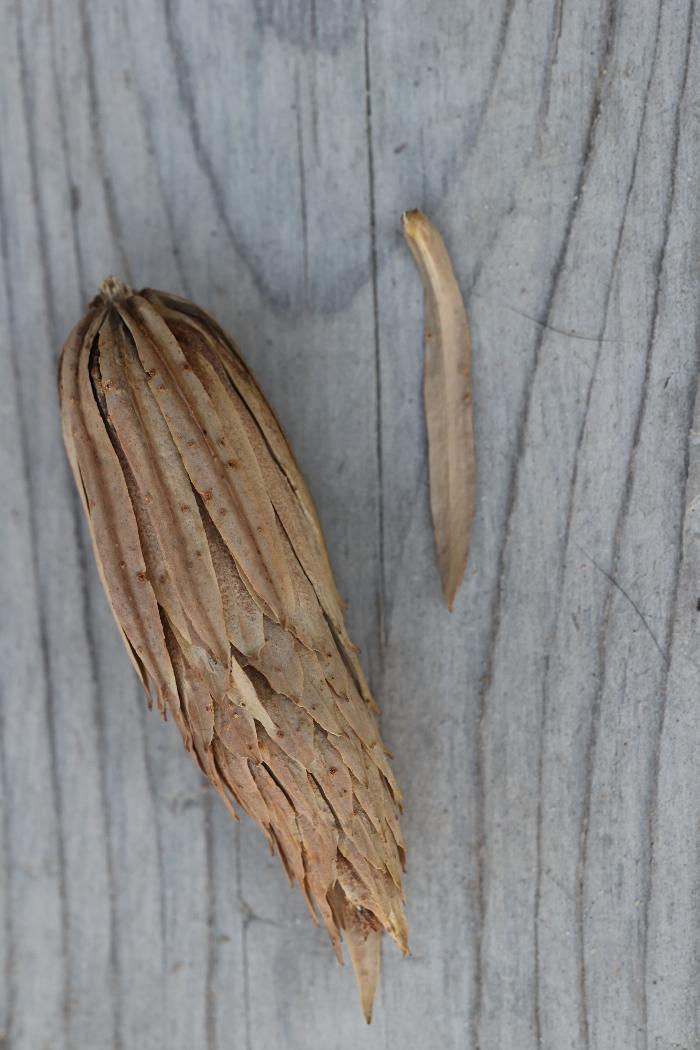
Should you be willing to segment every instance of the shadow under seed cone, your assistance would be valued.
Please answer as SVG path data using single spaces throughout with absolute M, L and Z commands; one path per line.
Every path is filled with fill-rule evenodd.
M 401 884 L 406 854 L 397 819 L 401 800 L 376 723 L 376 709 L 345 625 L 315 508 L 280 427 L 233 344 L 205 313 L 186 300 L 148 289 L 137 294 L 115 278 L 106 279 L 88 313 L 67 339 L 60 365 L 61 414 L 65 444 L 87 516 L 100 575 L 130 657 L 149 697 L 154 693 L 161 713 L 169 712 L 197 762 L 234 814 L 233 800 L 259 824 L 291 880 L 299 883 L 314 921 L 323 920 L 341 962 L 341 937 L 345 938 L 357 976 L 365 1017 L 370 1021 L 378 978 L 381 934 L 386 930 L 405 953 L 408 945 Z

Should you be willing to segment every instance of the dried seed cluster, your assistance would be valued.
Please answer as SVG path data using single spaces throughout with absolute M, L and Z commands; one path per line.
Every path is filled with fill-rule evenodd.
M 377 728 L 375 706 L 346 628 L 316 512 L 280 427 L 232 342 L 202 310 L 181 298 L 148 289 L 137 294 L 111 277 L 65 344 L 60 367 L 60 394 L 65 444 L 90 527 L 99 572 L 127 650 L 149 696 L 154 692 L 161 713 L 170 713 L 197 762 L 234 814 L 232 799 L 259 824 L 292 881 L 299 882 L 315 922 L 319 914 L 342 962 L 341 935 L 345 938 L 359 980 L 364 1014 L 370 1019 L 379 971 L 379 943 L 384 929 L 407 951 L 402 885 L 405 851 L 398 820 L 401 797 Z

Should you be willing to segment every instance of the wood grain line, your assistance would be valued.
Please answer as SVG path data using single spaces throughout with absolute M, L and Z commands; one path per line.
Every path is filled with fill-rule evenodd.
M 218 1050 L 218 1043 L 216 1027 L 216 1003 L 214 985 L 217 967 L 216 922 L 216 889 L 214 873 L 214 847 L 213 812 L 214 798 L 212 793 L 207 793 L 204 803 L 205 811 L 205 835 L 207 878 L 207 912 L 208 946 L 206 984 L 206 1016 L 205 1021 L 207 1050 Z
M 41 590 L 37 548 L 38 544 L 29 437 L 29 427 L 21 397 L 22 383 L 15 350 L 19 342 L 19 330 L 12 292 L 6 277 L 11 263 L 7 242 L 8 221 L 5 211 L 5 192 L 0 172 L 0 235 L 2 246 L 10 341 L 7 351 L 10 360 L 16 401 L 15 410 L 18 422 L 17 450 L 22 464 L 22 475 L 25 479 L 26 501 L 29 511 L 27 527 L 30 549 L 30 570 L 37 618 L 42 686 L 42 705 L 46 722 L 50 763 L 48 778 L 51 796 L 50 804 L 58 833 L 58 851 L 59 865 L 58 882 L 61 916 L 61 951 L 64 962 L 63 979 L 63 1016 L 67 1028 L 70 1008 L 67 946 L 69 937 L 66 880 L 65 848 L 62 832 L 62 806 L 57 764 L 52 668 L 44 603 L 41 599 Z M 30 179 L 30 190 L 40 251 L 40 270 L 47 311 L 47 325 L 49 332 L 53 332 L 49 275 L 46 266 L 46 238 L 38 192 L 38 175 L 32 137 L 26 59 L 18 20 L 16 38 L 22 108 L 21 116 L 26 130 Z
M 93 37 L 88 10 L 87 0 L 79 0 L 78 6 L 82 39 L 90 113 L 90 125 L 95 149 L 94 157 L 103 191 L 107 215 L 112 238 L 119 255 L 123 278 L 130 284 L 134 280 L 123 235 L 112 178 L 105 155 L 103 139 L 103 120 L 101 116 L 94 57 Z
M 680 94 L 675 113 L 672 153 L 669 171 L 670 180 L 664 215 L 662 242 L 653 267 L 655 276 L 653 304 L 649 339 L 645 348 L 645 369 L 641 398 L 636 416 L 623 496 L 614 528 L 612 568 L 610 573 L 596 565 L 610 581 L 606 598 L 598 654 L 599 684 L 595 694 L 591 717 L 591 730 L 585 765 L 586 771 L 586 783 L 581 825 L 578 898 L 578 929 L 580 961 L 582 1005 L 584 1020 L 585 1046 L 589 1046 L 584 938 L 584 920 L 583 901 L 587 856 L 592 786 L 599 731 L 600 709 L 605 679 L 607 627 L 614 588 L 619 588 L 633 606 L 651 635 L 664 663 L 664 683 L 668 672 L 668 642 L 662 648 L 637 605 L 621 587 L 615 578 L 621 547 L 621 541 L 634 483 L 636 459 L 646 411 L 652 355 L 657 329 L 661 283 L 670 231 L 670 224 L 675 192 L 675 174 L 680 137 L 680 121 L 687 80 L 695 0 L 691 0 L 687 32 L 686 58 L 681 78 Z M 679 562 L 673 591 L 677 593 Z M 662 13 L 659 5 L 659 19 Z M 645 905 L 648 911 L 648 900 Z M 658 785 L 658 769 L 656 779 Z
M 376 463 L 378 486 L 378 516 L 377 523 L 379 554 L 379 579 L 377 591 L 377 611 L 379 627 L 379 651 L 380 667 L 383 674 L 387 632 L 386 611 L 386 583 L 384 517 L 384 487 L 383 476 L 384 466 L 382 410 L 382 371 L 379 316 L 378 265 L 376 235 L 376 196 L 372 112 L 372 83 L 369 10 L 368 0 L 362 0 L 365 106 L 365 122 L 369 215 L 370 260 L 375 358 L 376 441 Z M 375 683 L 375 689 L 379 689 L 379 683 Z
M 676 193 L 676 174 L 682 127 L 682 117 L 687 105 L 687 90 L 690 61 L 693 50 L 693 39 L 696 32 L 695 0 L 690 0 L 686 36 L 686 46 L 679 98 L 675 111 L 672 153 L 669 176 L 670 190 L 665 214 L 663 248 L 656 265 L 657 280 L 655 289 L 652 336 L 648 350 L 645 380 L 650 375 L 651 355 L 659 312 L 659 303 Z M 649 923 L 653 883 L 654 845 L 654 824 L 657 817 L 657 805 L 661 768 L 661 749 L 667 710 L 667 696 L 670 662 L 667 658 L 662 680 L 662 702 L 656 730 L 656 745 L 654 749 L 651 778 L 651 794 L 648 811 L 649 854 L 646 878 L 646 892 L 643 898 L 643 925 L 642 968 L 645 975 L 642 1018 L 647 1047 L 650 1047 L 647 989 L 648 985 Z M 682 566 L 684 517 L 681 513 L 677 538 L 670 610 L 665 632 L 664 652 L 671 652 Z M 685 480 L 682 496 L 682 506 L 686 506 L 686 497 L 689 469 L 689 444 L 694 415 L 694 397 L 688 399 L 689 409 L 685 431 L 688 436 L 685 447 Z M 696 351 L 696 372 L 695 389 L 700 375 L 700 356 Z M 640 418 L 640 431 L 643 422 Z
M 173 258 L 183 293 L 188 298 L 192 296 L 191 286 L 179 251 L 177 247 L 178 239 L 173 209 L 168 195 L 165 188 L 162 169 L 157 156 L 154 143 L 153 130 L 154 115 L 150 113 L 137 79 L 133 85 L 145 138 L 147 143 L 149 154 L 152 160 L 164 214 L 167 222 L 169 235 L 173 245 Z M 132 30 L 130 25 L 128 7 L 126 1 L 122 0 L 122 9 L 127 35 L 131 36 Z
M 245 1034 L 245 1050 L 252 1050 L 252 1023 L 250 1003 L 249 971 L 248 964 L 248 945 L 247 941 L 249 921 L 247 913 L 247 907 L 242 894 L 242 855 L 240 823 L 235 826 L 236 846 L 236 876 L 239 911 L 243 919 L 242 926 L 242 946 L 244 983 L 243 994 Z
M 82 257 L 76 214 L 77 209 L 74 195 L 77 189 L 74 177 L 69 146 L 66 119 L 67 106 L 64 99 L 58 69 L 56 50 L 56 33 L 54 11 L 54 0 L 49 0 L 47 7 L 47 19 L 50 39 L 51 69 L 52 80 L 57 102 L 56 110 L 62 158 L 70 188 L 70 198 L 71 234 L 80 291 L 84 301 L 88 301 L 84 264 Z
M 304 142 L 302 118 L 302 102 L 300 84 L 299 64 L 297 62 L 294 77 L 297 142 L 297 155 L 300 189 L 300 199 L 299 203 L 302 227 L 303 255 L 303 290 L 304 304 L 307 310 L 310 306 L 309 259 L 308 228 L 308 219 L 306 191 L 306 172 L 304 156 Z
M 172 8 L 172 0 L 163 0 L 163 10 L 165 18 L 166 41 L 168 46 L 179 99 L 186 120 L 195 159 L 209 187 L 212 203 L 232 248 L 239 253 L 239 248 L 233 227 L 229 219 L 226 204 L 226 196 L 216 176 L 214 168 L 203 143 L 198 119 L 195 99 L 191 86 L 188 70 L 184 60 L 186 49 L 177 32 L 176 23 Z
M 142 689 L 134 683 L 132 691 L 133 701 L 144 729 L 143 735 L 144 743 L 144 761 L 150 801 L 150 809 L 156 815 L 159 807 L 159 801 L 152 759 L 148 748 L 145 722 L 151 713 L 147 708 L 145 703 Z M 162 963 L 164 974 L 167 968 L 166 947 L 167 943 L 166 892 L 164 873 L 165 862 L 163 855 L 163 846 L 160 826 L 157 820 L 154 832 L 157 860 L 160 935 L 163 954 Z
M 10 850 L 10 842 L 9 785 L 6 770 L 5 741 L 5 721 L 3 705 L 0 703 L 0 788 L 2 792 L 2 804 L 0 808 L 0 847 L 2 870 L 2 898 L 1 902 L 3 939 L 2 998 L 0 1005 L 0 1048 L 4 1050 L 11 1030 L 13 1009 L 12 994 L 14 979 L 14 941 L 11 914 L 10 891 L 12 876 L 12 860 Z
M 661 9 L 659 5 L 654 52 L 647 80 L 632 165 L 614 252 L 610 276 L 604 302 L 602 319 L 597 337 L 597 348 L 587 387 L 582 422 L 579 426 L 562 547 L 563 555 L 559 573 L 558 594 L 551 637 L 553 638 L 560 617 L 563 597 L 564 571 L 571 538 L 571 528 L 579 468 L 579 460 L 589 415 L 592 393 L 600 359 L 601 348 L 605 341 L 604 334 L 607 329 L 612 291 L 615 284 L 632 191 L 635 183 L 642 139 L 645 130 L 648 102 L 658 54 L 661 17 Z M 544 674 L 542 718 L 539 733 L 537 826 L 538 850 L 534 912 L 535 946 L 535 1001 L 536 1032 L 538 1044 L 541 1038 L 539 1015 L 540 991 L 539 936 L 542 873 L 541 865 L 542 845 L 542 809 L 543 803 L 542 780 L 543 741 L 550 701 L 549 676 L 549 659 L 547 657 Z M 588 1042 L 585 997 L 581 995 L 581 1030 L 584 1042 Z M 641 612 L 636 609 L 649 630 L 663 658 L 665 657 Z M 586 552 L 582 551 L 608 578 L 613 579 Z M 581 991 L 585 993 L 585 981 L 582 970 Z
M 605 81 L 600 72 L 606 68 L 614 44 L 615 0 L 609 0 L 607 23 L 603 39 L 599 69 L 588 124 L 588 130 L 575 192 L 569 208 L 561 245 L 554 264 L 544 311 L 546 323 L 541 329 L 536 340 L 531 364 L 527 374 L 521 409 L 516 428 L 515 455 L 508 479 L 505 515 L 495 577 L 496 585 L 491 604 L 489 639 L 483 685 L 479 695 L 479 729 L 480 745 L 477 752 L 476 782 L 479 788 L 478 813 L 479 839 L 480 843 L 479 856 L 483 856 L 486 829 L 485 814 L 485 789 L 481 756 L 486 746 L 484 731 L 486 712 L 486 696 L 493 673 L 497 640 L 500 630 L 503 597 L 502 588 L 506 554 L 510 533 L 510 525 L 515 506 L 518 479 L 525 449 L 525 440 L 533 390 L 540 365 L 540 350 L 556 299 L 556 295 L 593 152 L 596 124 L 601 104 L 601 94 Z M 487 874 L 480 862 L 478 880 L 479 926 L 476 934 L 477 950 L 481 958 L 483 948 L 483 931 L 485 922 L 486 882 Z M 480 1050 L 480 1033 L 483 990 L 479 979 L 471 1021 L 471 1027 L 474 1050 Z M 536 956 L 536 943 L 532 948 Z

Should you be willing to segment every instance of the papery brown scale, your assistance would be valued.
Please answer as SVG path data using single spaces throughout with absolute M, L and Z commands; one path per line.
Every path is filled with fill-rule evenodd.
M 61 414 L 66 447 L 90 527 L 98 569 L 125 644 L 147 692 L 154 692 L 162 712 L 170 711 L 188 749 L 235 817 L 235 804 L 255 820 L 277 853 L 290 881 L 299 883 L 315 922 L 322 920 L 339 957 L 345 939 L 357 974 L 365 1016 L 370 1020 L 379 972 L 379 942 L 384 929 L 407 951 L 401 880 L 405 851 L 398 820 L 401 797 L 377 728 L 374 705 L 354 647 L 350 643 L 316 511 L 280 426 L 231 340 L 195 304 L 149 289 L 137 294 L 110 278 L 64 347 L 60 371 Z
M 363 696 L 377 712 L 357 656 L 357 649 L 348 639 L 343 620 L 343 603 L 336 588 L 317 514 L 307 488 L 282 433 L 251 374 L 238 356 L 235 346 L 217 326 L 209 321 L 204 313 L 185 301 L 154 292 L 145 292 L 146 296 L 157 311 L 179 331 L 188 330 L 199 335 L 199 350 L 214 368 L 218 364 L 228 376 L 235 391 L 248 408 L 248 414 L 241 412 L 243 424 L 252 424 L 248 432 L 263 470 L 273 503 L 303 569 L 325 601 L 324 610 L 335 630 L 339 632 L 347 660 L 356 677 Z M 279 468 L 279 481 L 268 469 L 272 460 Z M 296 498 L 296 502 L 287 500 L 284 488 L 284 481 Z M 171 308 L 177 302 L 185 312 L 186 319 Z
M 99 360 L 107 412 L 117 440 L 127 460 L 143 498 L 151 527 L 155 531 L 165 565 L 186 617 L 197 636 L 208 649 L 214 659 L 226 666 L 228 662 L 228 644 L 221 597 L 205 533 L 188 477 L 162 417 L 149 389 L 146 377 L 126 342 L 124 327 L 111 316 L 101 331 L 99 341 Z M 190 641 L 190 630 L 181 633 Z
M 151 387 L 195 489 L 207 505 L 207 510 L 235 560 L 239 561 L 256 591 L 279 619 L 286 620 L 286 604 L 292 600 L 286 574 L 272 535 L 274 523 L 271 505 L 250 489 L 243 477 L 237 478 L 235 488 L 223 471 L 220 459 L 214 452 L 220 428 L 210 399 L 197 378 L 183 368 L 185 359 L 172 334 L 155 311 L 138 310 L 138 296 L 129 307 L 121 306 L 121 315 L 133 336 L 139 357 L 151 380 Z M 244 503 L 238 492 L 244 486 L 248 500 Z M 272 580 L 268 561 L 280 576 Z M 258 547 L 264 539 L 266 559 Z M 211 441 L 210 430 L 215 431 Z

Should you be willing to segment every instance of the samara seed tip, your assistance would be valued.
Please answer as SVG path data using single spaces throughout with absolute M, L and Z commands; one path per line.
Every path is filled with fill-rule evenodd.
M 408 209 L 403 212 L 401 216 L 401 222 L 404 232 L 409 236 L 415 231 L 415 227 L 426 220 L 420 209 Z
M 117 277 L 109 276 L 99 284 L 99 293 L 101 298 L 106 304 L 110 304 L 122 299 L 127 298 L 133 294 L 132 289 L 127 284 Z

